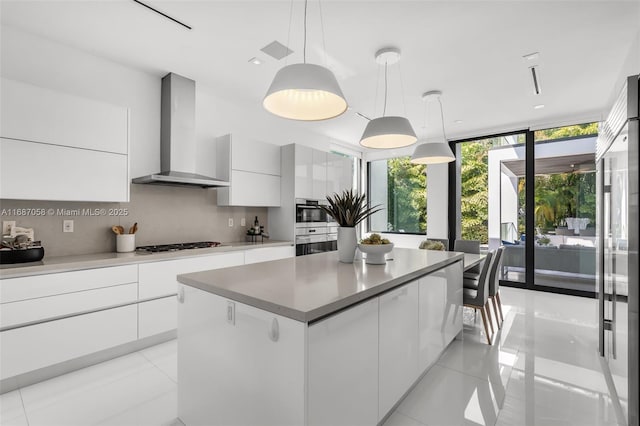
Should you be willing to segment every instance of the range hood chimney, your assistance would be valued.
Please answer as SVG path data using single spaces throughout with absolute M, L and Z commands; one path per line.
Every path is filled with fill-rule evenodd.
M 213 187 L 224 187 L 229 186 L 229 182 L 201 175 L 195 173 L 196 165 L 195 116 L 195 81 L 170 72 L 162 80 L 161 105 L 161 171 L 157 174 L 153 174 L 133 179 L 132 183 L 143 184 L 194 186 L 206 188 Z

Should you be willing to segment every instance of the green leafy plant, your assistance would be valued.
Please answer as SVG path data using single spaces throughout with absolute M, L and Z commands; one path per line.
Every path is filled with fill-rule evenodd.
M 329 205 L 320 205 L 319 207 L 335 220 L 339 226 L 346 227 L 353 227 L 373 214 L 381 210 L 381 206 L 367 207 L 366 198 L 364 194 L 358 195 L 351 190 L 345 190 L 340 194 L 336 193 L 331 196 L 326 196 Z
M 372 233 L 369 237 L 361 240 L 359 244 L 372 245 L 377 245 L 390 244 L 389 240 L 385 238 L 382 238 L 381 235 L 376 233 Z
M 424 241 L 420 243 L 419 249 L 434 250 L 445 251 L 445 247 L 443 243 L 439 241 L 427 240 Z

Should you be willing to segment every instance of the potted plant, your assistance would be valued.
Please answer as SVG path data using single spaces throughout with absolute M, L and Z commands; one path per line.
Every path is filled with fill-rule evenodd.
M 319 207 L 335 220 L 339 224 L 338 233 L 338 254 L 340 262 L 348 263 L 352 263 L 355 255 L 355 250 L 357 246 L 356 231 L 356 226 L 362 221 L 377 212 L 381 210 L 380 206 L 368 207 L 366 201 L 366 196 L 363 194 L 359 195 L 350 190 L 344 190 L 341 194 L 335 193 L 331 196 L 327 196 L 328 205 L 322 205 Z

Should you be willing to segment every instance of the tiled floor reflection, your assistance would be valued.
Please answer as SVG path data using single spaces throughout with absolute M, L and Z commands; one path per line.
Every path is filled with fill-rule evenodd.
M 486 345 L 479 315 L 475 324 L 471 315 L 466 315 L 464 340 L 453 342 L 439 360 L 417 385 L 387 421 L 384 426 L 506 425 L 615 425 L 615 415 L 600 368 L 597 352 L 597 308 L 595 300 L 508 288 L 501 288 L 505 317 L 504 327 L 497 335 L 492 346 Z M 0 424 L 5 425 L 112 425 L 116 426 L 177 425 L 176 396 L 177 369 L 176 342 L 172 341 L 151 348 L 62 376 L 0 396 Z

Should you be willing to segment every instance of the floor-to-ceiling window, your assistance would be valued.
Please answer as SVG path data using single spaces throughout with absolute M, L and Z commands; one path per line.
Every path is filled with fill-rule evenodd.
M 456 210 L 450 217 L 451 235 L 455 238 L 478 240 L 487 250 L 505 246 L 501 279 L 507 284 L 545 290 L 587 295 L 593 294 L 595 287 L 595 169 L 594 158 L 597 123 L 531 131 L 526 131 L 455 141 L 456 163 L 449 170 L 455 174 L 456 188 L 450 199 L 450 208 Z
M 597 133 L 597 122 L 579 125 L 535 131 L 535 196 L 534 215 L 536 234 L 535 256 L 534 260 L 535 272 L 534 285 L 577 292 L 595 293 L 596 263 L 596 192 L 595 149 Z
M 370 217 L 368 229 L 373 232 L 384 232 L 422 234 L 426 233 L 426 165 L 411 164 L 410 157 L 400 157 L 373 161 L 368 163 L 368 194 L 370 205 L 381 205 L 383 209 Z

